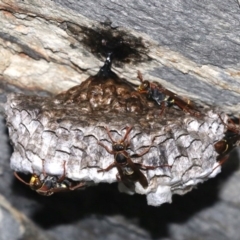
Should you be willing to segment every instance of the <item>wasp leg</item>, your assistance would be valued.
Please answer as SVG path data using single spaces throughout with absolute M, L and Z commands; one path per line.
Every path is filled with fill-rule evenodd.
M 116 166 L 116 163 L 114 162 L 108 166 L 108 167 L 104 169 L 100 169 L 96 172 L 103 172 L 111 170 L 112 168 Z
M 150 166 L 139 163 L 135 163 L 135 165 L 139 165 L 137 166 L 142 170 L 153 170 L 157 168 L 170 167 L 171 169 L 172 166 L 167 164 L 155 166 Z
M 85 182 L 81 182 L 76 185 L 72 187 L 69 187 L 69 190 L 75 190 L 79 188 L 81 188 L 87 185 L 86 184 Z
M 222 164 L 223 166 L 223 162 L 224 163 L 228 160 L 229 156 L 230 155 L 225 155 L 227 156 L 222 157 L 220 160 L 218 165 L 214 168 L 213 168 L 212 172 L 217 168 L 221 166 Z
M 161 102 L 160 106 L 161 110 L 159 116 L 162 116 L 164 114 L 166 106 L 165 107 L 165 102 Z
M 111 150 L 109 148 L 99 141 L 98 140 L 98 145 L 102 146 L 108 153 L 113 154 L 115 153 Z
M 149 153 L 149 151 L 152 146 L 151 144 L 146 150 L 141 153 L 137 154 L 137 153 L 130 156 L 132 158 L 136 158 L 141 157 L 147 153 L 148 151 Z

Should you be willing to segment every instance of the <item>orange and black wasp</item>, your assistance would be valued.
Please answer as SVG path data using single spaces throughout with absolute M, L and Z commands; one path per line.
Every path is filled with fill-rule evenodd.
M 104 148 L 107 152 L 113 155 L 114 155 L 114 162 L 107 167 L 108 168 L 98 170 L 98 172 L 102 172 L 111 170 L 114 167 L 116 167 L 118 171 L 117 178 L 118 181 L 122 181 L 127 188 L 132 188 L 134 183 L 138 182 L 141 184 L 143 188 L 147 188 L 148 187 L 148 183 L 147 179 L 143 173 L 139 170 L 150 170 L 155 169 L 158 167 L 162 167 L 167 166 L 169 165 L 157 166 L 147 166 L 139 163 L 135 163 L 130 159 L 133 158 L 137 158 L 141 157 L 149 151 L 152 146 L 148 147 L 145 151 L 139 154 L 136 154 L 130 155 L 127 151 L 130 145 L 129 134 L 132 129 L 132 127 L 126 127 L 126 132 L 124 137 L 120 140 L 119 141 L 115 141 L 112 137 L 109 129 L 105 128 L 110 139 L 112 143 L 112 150 L 99 141 L 98 144 Z
M 198 110 L 196 108 L 189 100 L 187 101 L 183 100 L 181 97 L 169 90 L 163 87 L 160 83 L 156 82 L 150 82 L 146 80 L 143 80 L 143 77 L 140 71 L 138 71 L 138 75 L 137 76 L 138 78 L 141 82 L 140 86 L 138 87 L 138 91 L 141 93 L 146 93 L 148 98 L 155 101 L 159 106 L 160 104 L 161 110 L 160 115 L 162 115 L 166 107 L 172 107 L 170 106 L 175 105 L 177 106 L 182 110 L 189 113 L 194 116 L 199 117 L 203 114 Z
M 45 172 L 39 175 L 35 174 L 36 173 L 32 174 L 31 178 L 29 182 L 29 183 L 24 180 L 19 175 L 17 172 L 14 172 L 15 177 L 22 182 L 27 185 L 33 190 L 37 192 L 38 194 L 46 196 L 49 196 L 57 192 L 72 191 L 79 188 L 83 188 L 85 185 L 85 183 L 80 181 L 76 182 L 66 178 L 65 172 L 65 163 L 67 162 L 64 162 L 64 170 L 63 175 L 59 177 L 55 176 L 47 176 Z
M 231 118 L 228 118 L 228 123 L 225 123 L 219 114 L 219 117 L 221 121 L 227 128 L 227 130 L 225 134 L 225 137 L 216 143 L 214 145 L 215 151 L 219 154 L 218 159 L 220 165 L 221 165 L 226 161 L 227 161 L 229 157 L 229 153 L 237 146 L 239 146 L 240 134 L 240 128 L 239 123 L 240 125 L 240 118 L 236 124 Z

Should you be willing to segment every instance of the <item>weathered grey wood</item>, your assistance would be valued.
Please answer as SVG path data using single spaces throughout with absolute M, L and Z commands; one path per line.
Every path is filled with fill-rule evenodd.
M 237 2 L 233 0 L 227 2 L 219 1 L 204 2 L 172 1 L 130 2 L 101 1 L 97 3 L 93 1 L 53 1 L 46 3 L 42 1 L 25 1 L 17 2 L 13 1 L 2 1 L 0 5 L 2 9 L 1 14 L 2 25 L 1 38 L 1 49 L 4 60 L 1 65 L 1 72 L 4 80 L 16 85 L 31 89 L 43 89 L 55 93 L 68 88 L 84 80 L 89 75 L 95 74 L 101 63 L 81 43 L 78 38 L 69 35 L 68 29 L 64 29 L 64 23 L 69 22 L 87 27 L 93 27 L 99 24 L 91 20 L 103 21 L 108 18 L 113 22 L 113 26 L 127 27 L 129 33 L 142 37 L 149 50 L 147 54 L 152 60 L 135 65 L 125 64 L 121 68 L 116 67 L 116 71 L 129 80 L 136 82 L 136 70 L 141 69 L 148 79 L 160 81 L 179 93 L 212 105 L 219 105 L 224 109 L 234 113 L 239 112 L 239 63 L 240 55 L 238 50 L 239 8 Z
M 47 240 L 54 240 L 54 238 L 48 234 L 44 233 L 40 228 L 36 227 L 36 225 L 22 213 L 20 212 L 10 204 L 8 200 L 2 195 L 0 195 L 0 215 L 1 213 L 0 226 L 1 234 L 0 239 L 26 239 Z

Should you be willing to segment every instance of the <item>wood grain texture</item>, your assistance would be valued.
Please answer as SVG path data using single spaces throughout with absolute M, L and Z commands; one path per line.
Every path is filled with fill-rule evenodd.
M 66 24 L 70 23 L 77 26 L 93 29 L 100 24 L 92 20 L 104 21 L 108 18 L 113 22 L 111 26 L 118 26 L 126 31 L 126 35 L 131 34 L 142 38 L 148 49 L 147 56 L 152 60 L 134 64 L 124 64 L 119 67 L 115 65 L 115 71 L 130 81 L 136 81 L 136 72 L 139 68 L 148 79 L 160 81 L 171 89 L 207 104 L 220 106 L 231 113 L 237 113 L 239 109 L 239 56 L 238 49 L 239 9 L 236 1 L 232 0 L 227 3 L 220 1 L 213 1 L 206 3 L 176 1 L 172 2 L 165 1 L 137 2 L 133 3 L 121 2 L 123 3 L 101 1 L 97 4 L 93 1 L 84 2 L 62 1 L 53 1 L 46 3 L 42 1 L 4 1 L 0 2 L 3 28 L 1 32 L 1 50 L 4 57 L 1 66 L 1 71 L 3 79 L 15 85 L 30 89 L 42 89 L 53 93 L 57 93 L 77 84 L 96 72 L 101 63 L 82 42 L 84 32 L 77 32 L 71 34 Z

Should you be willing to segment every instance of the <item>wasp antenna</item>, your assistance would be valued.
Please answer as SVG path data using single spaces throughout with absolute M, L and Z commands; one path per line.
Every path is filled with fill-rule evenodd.
M 142 83 L 143 81 L 143 77 L 141 72 L 140 71 L 139 69 L 137 72 L 137 77 Z
M 121 142 L 124 142 L 128 136 L 133 127 L 131 126 L 127 126 L 126 128 L 127 130 L 124 137 Z
M 19 176 L 17 172 L 14 172 L 14 176 L 20 181 L 26 185 L 30 186 L 30 184 L 25 181 Z
M 108 127 L 105 127 L 106 130 L 109 137 L 113 144 L 115 142 L 112 137 L 112 136 Z

